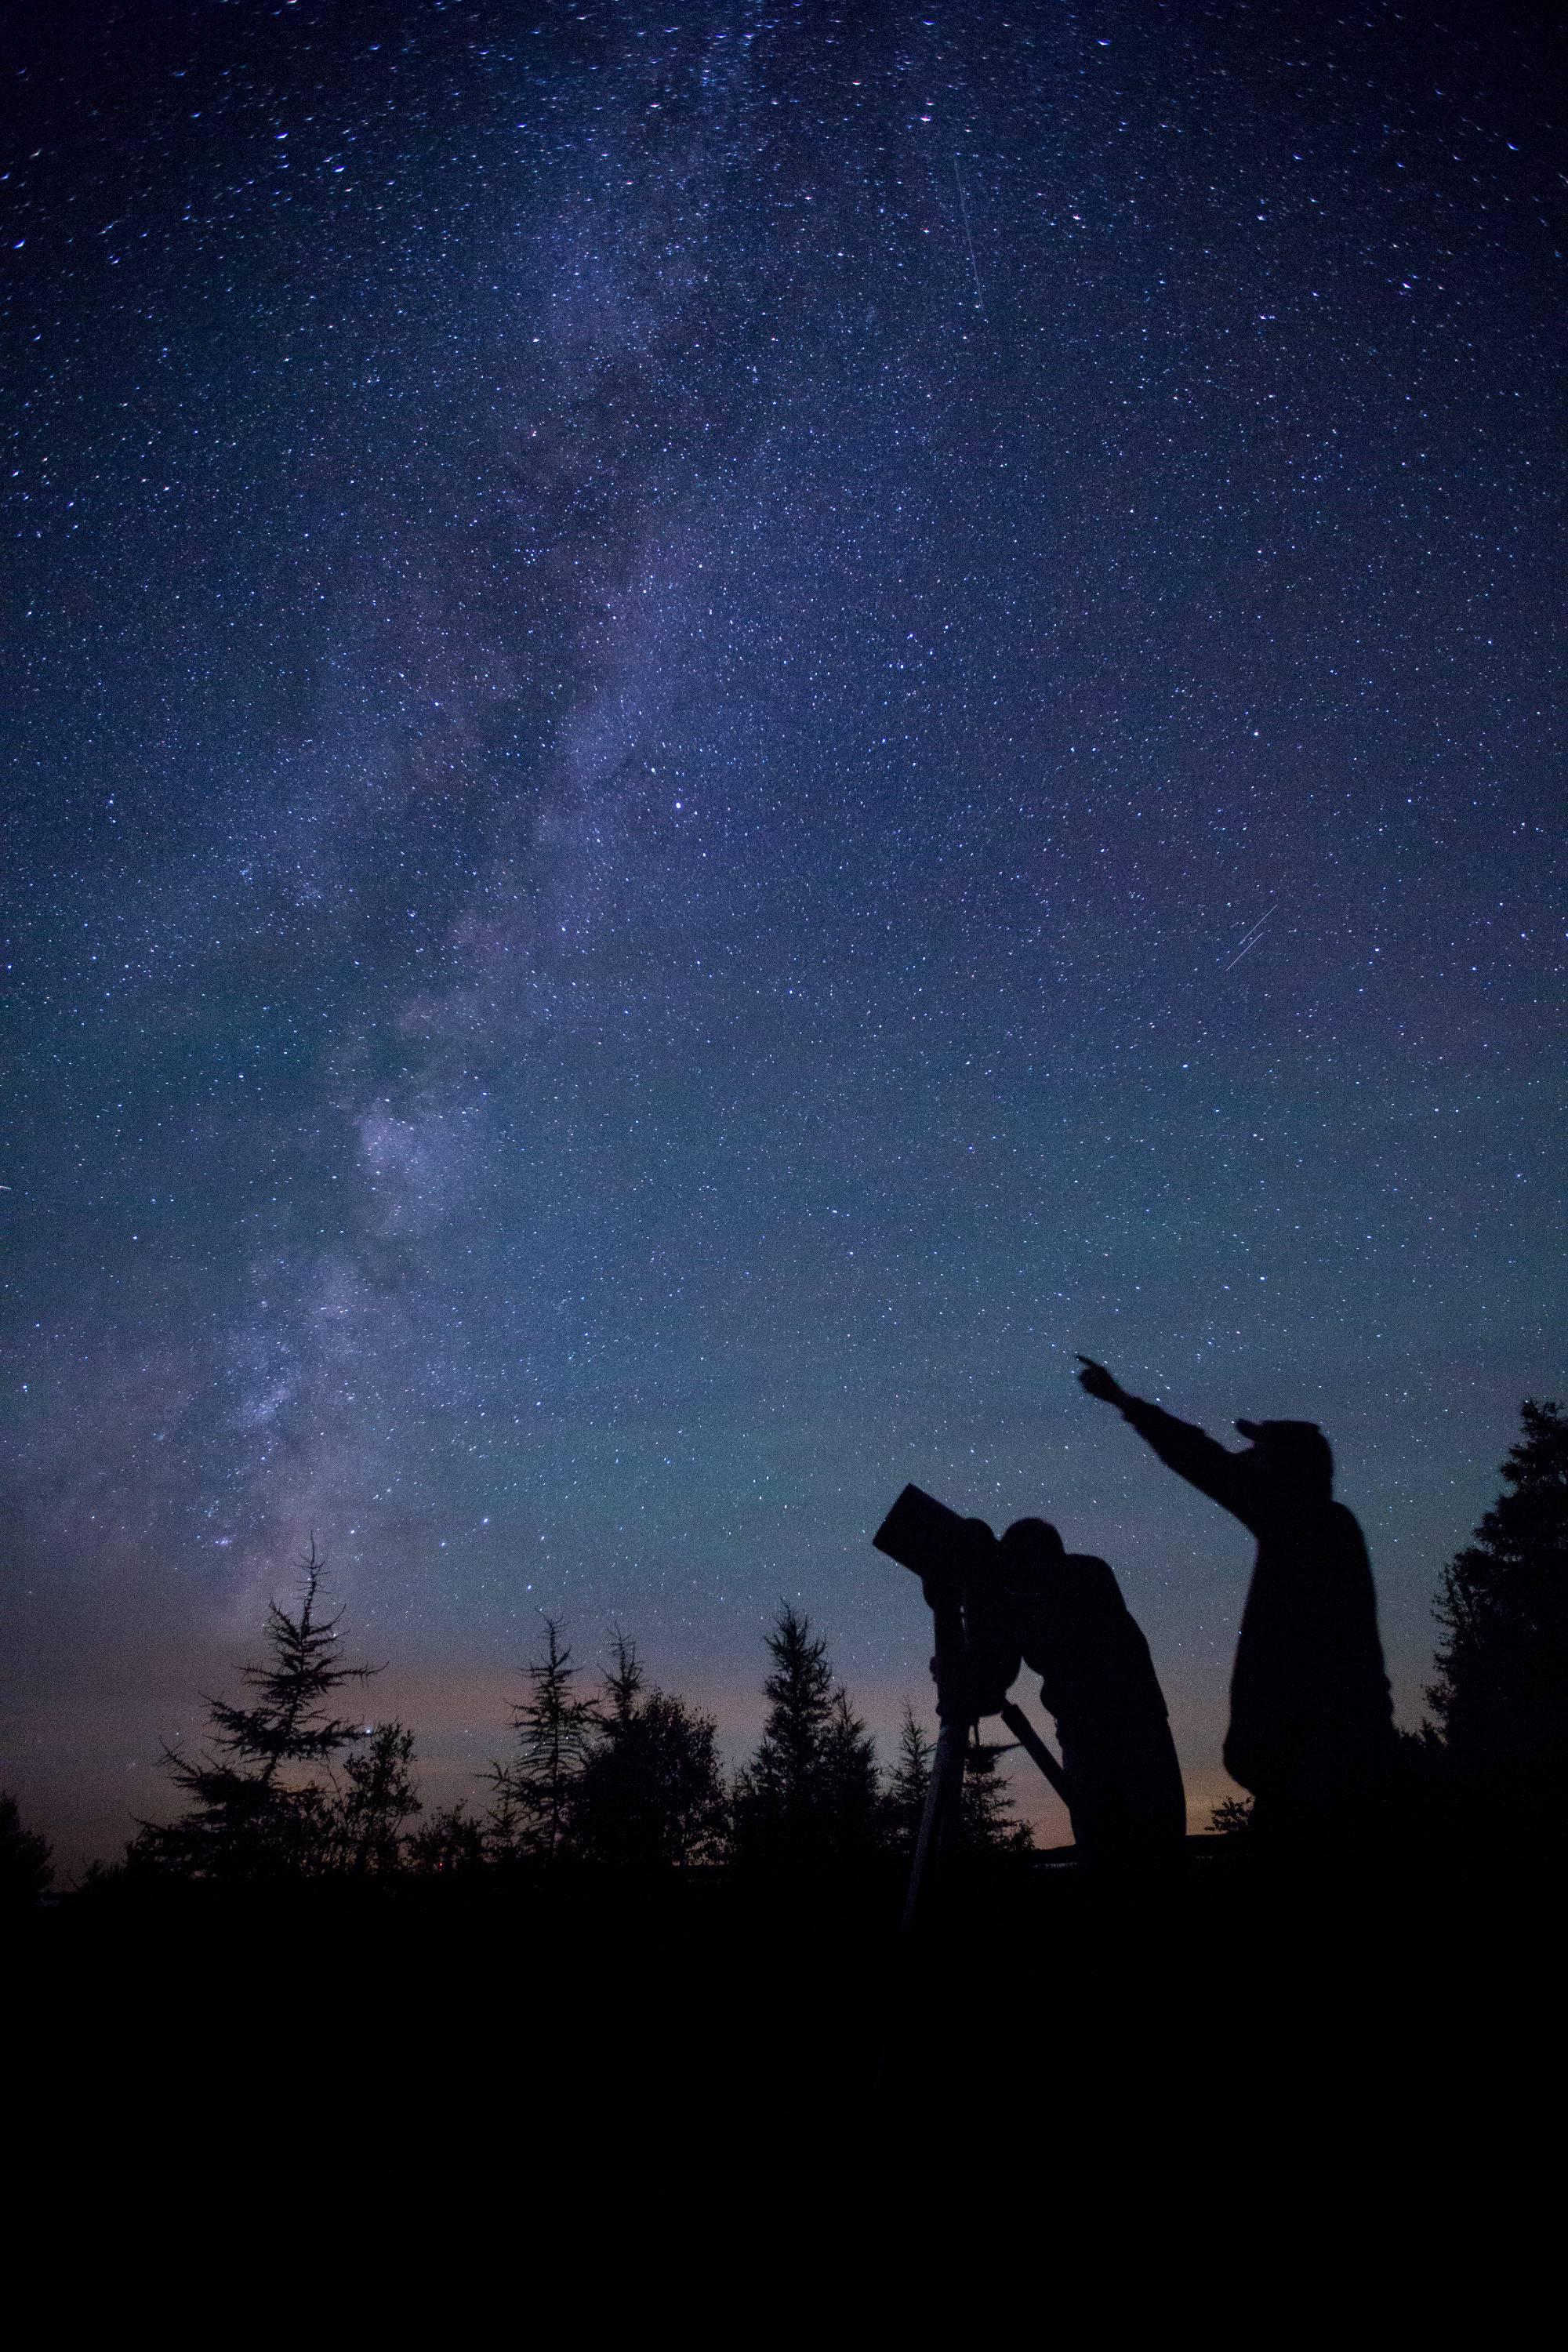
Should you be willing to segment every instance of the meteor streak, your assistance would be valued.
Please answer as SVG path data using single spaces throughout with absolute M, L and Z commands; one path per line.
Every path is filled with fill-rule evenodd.
M 1267 923 L 1276 910 L 1276 905 L 1272 902 L 1244 937 L 1240 946 L 1223 968 L 1222 974 L 1230 971 L 1258 942 Z
M 976 307 L 983 320 L 986 317 L 973 238 L 966 196 L 962 178 L 958 156 L 955 152 L 952 161 L 967 249 L 976 293 Z

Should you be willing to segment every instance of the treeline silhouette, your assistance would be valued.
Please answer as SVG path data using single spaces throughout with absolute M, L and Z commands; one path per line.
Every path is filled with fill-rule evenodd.
M 596 1675 L 578 1666 L 557 1622 L 545 1618 L 541 1653 L 525 1668 L 507 1751 L 493 1761 L 472 1799 L 426 1811 L 419 1794 L 414 1730 L 343 1711 L 380 1670 L 342 1659 L 340 1612 L 324 1613 L 321 1561 L 311 1544 L 296 1605 L 269 1604 L 263 1661 L 242 1668 L 238 1700 L 209 1699 L 206 1738 L 195 1748 L 165 1748 L 162 1762 L 184 1807 L 171 1821 L 140 1822 L 120 1864 L 89 1870 L 87 1892 L 199 1885 L 455 1883 L 497 1886 L 578 1873 L 745 1882 L 890 1875 L 908 1862 L 930 1783 L 933 1741 L 908 1706 L 891 1766 L 879 1769 L 873 1739 L 831 1664 L 826 1637 L 787 1602 L 766 1636 L 765 1723 L 756 1750 L 730 1779 L 720 1763 L 714 1718 L 648 1680 L 634 1643 L 616 1629 Z M 1554 1402 L 1526 1402 L 1498 1500 L 1443 1573 L 1435 1612 L 1441 1631 L 1425 1726 L 1399 1738 L 1401 1777 L 1388 1833 L 1474 1851 L 1535 1852 L 1560 1847 L 1568 1817 L 1568 1418 Z M 954 1841 L 971 1873 L 1026 1865 L 1033 1842 L 995 1766 L 1005 1749 L 976 1745 L 969 1753 Z M 12 1909 L 36 1903 L 51 1883 L 49 1849 L 0 1795 L 0 1903 Z M 1210 1828 L 1246 1840 L 1251 1807 L 1231 1798 L 1216 1808 Z
M 209 1699 L 207 1730 L 195 1753 L 166 1746 L 161 1762 L 185 1806 L 171 1822 L 141 1823 L 117 1872 L 97 1871 L 93 1882 L 203 1881 L 233 1885 L 336 1879 L 530 1877 L 574 1867 L 647 1873 L 727 1870 L 740 1874 L 842 1872 L 909 1854 L 929 1786 L 932 1740 L 908 1708 L 892 1770 L 879 1773 L 873 1738 L 831 1666 L 826 1637 L 786 1601 L 767 1635 L 766 1717 L 756 1752 L 727 1780 L 712 1717 L 649 1682 L 634 1643 L 616 1629 L 596 1676 L 579 1667 L 556 1620 L 543 1619 L 542 1652 L 523 1668 L 524 1691 L 513 1707 L 510 1748 L 479 1778 L 486 1795 L 426 1811 L 417 1789 L 415 1731 L 396 1719 L 371 1725 L 341 1710 L 380 1670 L 342 1658 L 342 1613 L 323 1612 L 323 1563 L 311 1544 L 295 1605 L 268 1604 L 263 1660 L 241 1669 L 241 1700 Z M 1033 1843 L 995 1768 L 1001 1749 L 977 1748 L 970 1762 L 957 1841 L 971 1854 L 1015 1855 Z

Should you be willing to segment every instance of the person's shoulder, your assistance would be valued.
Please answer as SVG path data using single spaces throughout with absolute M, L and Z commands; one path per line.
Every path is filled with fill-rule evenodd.
M 1079 1589 L 1113 1595 L 1120 1601 L 1120 1589 L 1113 1571 L 1107 1561 L 1096 1556 L 1072 1553 L 1066 1555 L 1063 1563 Z

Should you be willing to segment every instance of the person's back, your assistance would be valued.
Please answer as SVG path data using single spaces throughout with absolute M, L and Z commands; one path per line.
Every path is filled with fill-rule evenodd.
M 1377 1791 L 1389 1766 L 1393 1743 L 1391 1700 L 1380 1641 L 1371 1567 L 1359 1523 L 1331 1495 L 1331 1467 L 1305 1440 L 1306 1424 L 1248 1424 L 1270 1433 L 1248 1459 L 1247 1481 L 1236 1513 L 1258 1538 L 1257 1560 L 1243 1614 L 1231 1683 L 1231 1717 L 1223 1752 L 1226 1771 L 1254 1794 L 1276 1828 L 1317 1834 L 1354 1833 L 1353 1807 Z
M 1064 1767 L 1073 1790 L 1070 1807 L 1076 1842 L 1088 1858 L 1102 1863 L 1145 1865 L 1172 1859 L 1185 1837 L 1185 1799 L 1166 1709 L 1144 1635 L 1128 1610 L 1109 1564 L 1094 1557 L 1066 1553 L 1056 1529 L 1040 1520 L 1015 1522 L 1002 1540 L 1001 1571 L 1013 1595 L 1024 1658 L 1041 1679 L 1041 1700 L 1056 1720 Z

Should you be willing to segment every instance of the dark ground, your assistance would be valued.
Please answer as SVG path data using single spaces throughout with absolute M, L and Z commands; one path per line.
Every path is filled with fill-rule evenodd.
M 624 2065 L 636 2074 L 715 2063 L 745 2049 L 764 2074 L 802 2031 L 833 2043 L 865 2080 L 905 2078 L 939 2047 L 948 2067 L 994 2082 L 1034 2069 L 1080 2079 L 1199 2052 L 1221 2067 L 1246 2052 L 1274 2066 L 1334 2048 L 1436 2064 L 1536 2031 L 1557 2000 L 1560 1938 L 1552 1894 L 1537 1865 L 1430 1857 L 1265 1874 L 1225 1841 L 1193 1839 L 1185 1877 L 1158 1889 L 1096 1884 L 1071 1863 L 1040 1855 L 978 1876 L 951 1870 L 921 1932 L 899 1935 L 902 1870 L 750 1884 L 715 1872 L 649 1880 L 565 1874 L 543 1883 L 419 1881 L 228 1891 L 196 1885 L 73 1894 L 20 1921 L 9 1934 L 34 2065 L 99 2053 L 192 2061 L 204 2042 L 325 2032 L 337 2051 L 359 2050 L 365 2078 L 388 2081 L 406 2059 L 479 2091 L 496 2063 L 516 2060 L 569 2081 Z
M 7 2139 L 23 2156 L 14 2242 L 29 2249 L 34 2210 L 121 2310 L 189 2311 L 203 2330 L 252 2314 L 262 2332 L 492 2330 L 503 2292 L 521 2333 L 541 2295 L 568 2294 L 583 2324 L 720 2335 L 927 2332 L 949 2310 L 969 2332 L 1175 2332 L 1232 2325 L 1272 2346 L 1306 2328 L 1436 2333 L 1461 2310 L 1507 2333 L 1548 2228 L 1540 2147 L 1560 2099 L 1561 1937 L 1538 1870 L 1447 1860 L 1261 1882 L 1235 1851 L 1204 1841 L 1182 1885 L 1153 1893 L 1093 1887 L 1075 1868 L 1038 1858 L 984 1885 L 949 1878 L 941 1912 L 913 1942 L 896 1933 L 900 1877 L 749 1890 L 726 1882 L 562 1882 L 551 1891 L 404 1884 L 346 1901 L 336 1888 L 256 1897 L 68 1898 L 15 1930 Z

